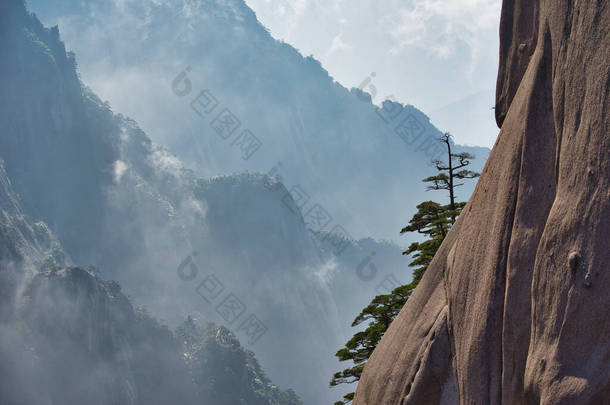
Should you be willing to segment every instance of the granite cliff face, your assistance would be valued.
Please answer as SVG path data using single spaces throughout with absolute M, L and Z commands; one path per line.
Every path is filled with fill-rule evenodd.
M 497 93 L 496 118 L 502 130 L 475 191 L 463 213 L 438 252 L 417 290 L 389 329 L 364 370 L 353 404 L 603 404 L 610 398 L 610 272 L 610 155 L 609 100 L 610 66 L 609 2 L 560 0 L 535 2 L 505 1 L 502 8 L 500 63 Z

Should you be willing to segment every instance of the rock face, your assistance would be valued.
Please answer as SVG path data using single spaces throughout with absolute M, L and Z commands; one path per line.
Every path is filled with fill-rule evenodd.
M 11 312 L 20 289 L 29 273 L 33 273 L 38 269 L 53 269 L 65 265 L 65 259 L 62 247 L 46 224 L 40 221 L 34 222 L 26 217 L 22 209 L 19 199 L 15 193 L 5 170 L 3 161 L 0 157 L 0 323 L 6 319 Z
M 610 69 L 610 5 L 602 0 L 578 2 L 563 0 L 534 2 L 504 1 L 502 12 L 500 61 L 496 113 L 501 132 L 472 198 L 435 257 L 419 287 L 389 329 L 366 366 L 353 404 L 603 404 L 610 398 L 610 248 L 610 119 L 609 97 Z
M 120 293 L 120 288 L 110 283 L 106 286 L 83 270 L 75 268 L 37 275 L 24 291 L 23 318 L 31 328 L 29 339 L 34 342 L 35 359 L 40 363 L 34 369 L 45 375 L 41 378 L 32 372 L 39 384 L 39 397 L 47 399 L 49 403 L 60 403 L 73 404 L 86 402 L 92 404 L 117 404 L 134 405 L 138 404 L 137 388 L 132 370 L 132 350 L 129 340 L 129 332 L 133 311 L 127 298 Z

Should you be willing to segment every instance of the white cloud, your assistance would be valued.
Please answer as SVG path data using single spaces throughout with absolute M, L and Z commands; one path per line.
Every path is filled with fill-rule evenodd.
M 314 277 L 324 284 L 326 284 L 330 282 L 338 266 L 338 265 L 334 257 L 324 263 L 319 267 L 313 270 Z
M 180 174 L 183 168 L 181 161 L 176 157 L 168 153 L 165 149 L 158 148 L 153 151 L 151 158 L 154 165 L 157 169 L 163 172 L 179 177 Z
M 189 223 L 193 223 L 197 220 L 203 220 L 206 216 L 208 207 L 205 201 L 201 201 L 191 197 L 183 201 L 181 207 L 181 212 L 183 216 Z
M 301 14 L 305 9 L 307 5 L 307 0 L 288 0 L 288 3 L 297 15 Z
M 396 41 L 391 51 L 396 54 L 403 48 L 411 45 L 415 45 L 425 49 L 432 54 L 440 58 L 445 58 L 456 52 L 458 42 L 463 42 L 474 48 L 479 47 L 479 41 L 488 41 L 489 30 L 497 29 L 500 12 L 500 2 L 496 0 L 416 0 L 411 7 L 402 7 L 396 15 L 385 17 L 391 37 Z
M 118 160 L 114 162 L 113 169 L 113 173 L 114 183 L 119 184 L 124 174 L 127 170 L 128 169 L 128 165 L 124 162 L 120 160 Z
M 330 47 L 327 52 L 327 55 L 331 55 L 337 52 L 337 51 L 346 50 L 351 48 L 351 46 L 345 43 L 342 38 L 343 33 L 340 33 L 335 36 L 332 41 Z

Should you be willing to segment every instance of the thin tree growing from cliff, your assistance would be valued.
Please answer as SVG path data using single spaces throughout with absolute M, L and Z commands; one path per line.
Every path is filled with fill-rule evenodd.
M 440 173 L 435 176 L 431 176 L 422 180 L 432 184 L 428 186 L 427 190 L 446 190 L 449 194 L 449 215 L 451 219 L 451 224 L 454 223 L 464 204 L 460 207 L 456 200 L 456 188 L 465 184 L 459 182 L 460 180 L 477 178 L 481 174 L 476 172 L 465 169 L 475 157 L 467 152 L 457 153 L 453 153 L 451 143 L 452 135 L 447 132 L 439 140 L 447 146 L 447 161 L 437 160 L 433 162 Z
M 430 184 L 426 190 L 447 190 L 450 203 L 443 205 L 430 200 L 417 205 L 417 211 L 411 219 L 408 225 L 401 229 L 400 233 L 416 232 L 427 237 L 423 242 L 413 242 L 403 254 L 413 256 L 409 267 L 413 267 L 413 281 L 409 284 L 398 287 L 389 294 L 376 296 L 371 302 L 354 320 L 352 328 L 368 322 L 367 329 L 357 333 L 336 354 L 340 361 L 352 361 L 354 365 L 334 374 L 330 382 L 331 387 L 343 384 L 350 384 L 358 381 L 369 358 L 391 323 L 398 314 L 420 281 L 438 249 L 466 203 L 457 201 L 455 189 L 463 185 L 460 180 L 476 178 L 481 174 L 465 169 L 475 157 L 467 153 L 453 153 L 450 133 L 446 133 L 438 140 L 447 146 L 447 161 L 436 160 L 434 162 L 438 174 L 421 180 Z M 343 400 L 335 402 L 335 405 L 342 405 L 351 402 L 355 396 L 353 392 L 344 396 Z
M 431 184 L 427 187 L 427 191 L 433 191 L 444 190 L 448 192 L 449 204 L 441 205 L 433 201 L 426 201 L 417 206 L 418 210 L 407 226 L 401 229 L 400 233 L 416 232 L 426 236 L 426 240 L 422 242 L 414 242 L 402 254 L 407 255 L 413 255 L 413 261 L 408 265 L 415 268 L 413 274 L 413 288 L 418 284 L 449 230 L 456 220 L 466 203 L 457 201 L 456 188 L 465 184 L 460 180 L 469 179 L 474 179 L 480 176 L 480 173 L 466 169 L 475 157 L 467 152 L 454 153 L 452 149 L 452 137 L 451 133 L 445 133 L 439 140 L 447 146 L 447 161 L 438 160 L 434 161 L 438 174 L 421 180 Z

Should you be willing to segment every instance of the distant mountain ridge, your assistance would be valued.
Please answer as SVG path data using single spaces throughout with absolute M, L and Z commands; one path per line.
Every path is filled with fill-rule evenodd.
M 425 186 L 419 181 L 435 171 L 428 163 L 440 153 L 434 141 L 442 132 L 431 124 L 429 118 L 415 107 L 388 100 L 382 109 L 374 105 L 366 91 L 372 91 L 369 85 L 349 90 L 335 81 L 315 58 L 303 56 L 289 44 L 274 40 L 257 19 L 255 13 L 241 0 L 179 0 L 156 2 L 133 0 L 121 3 L 65 1 L 55 8 L 34 0 L 31 7 L 45 20 L 62 25 L 63 35 L 70 47 L 78 51 L 82 74 L 93 87 L 123 112 L 136 119 L 154 141 L 165 146 L 199 176 L 207 177 L 247 170 L 266 173 L 279 166 L 279 172 L 288 188 L 298 187 L 311 203 L 318 203 L 354 238 L 372 237 L 402 242 L 398 234 L 401 224 L 406 223 L 421 200 L 445 196 L 424 195 Z M 477 155 L 472 167 L 480 170 L 490 150 L 486 148 L 455 147 L 459 151 L 467 151 Z M 217 133 L 219 115 L 236 123 L 232 133 Z M 249 139 L 259 145 L 255 152 L 244 155 L 244 130 L 253 135 Z M 473 185 L 466 185 L 461 193 L 464 200 L 472 193 Z M 199 111 L 203 102 L 209 103 L 210 113 Z

